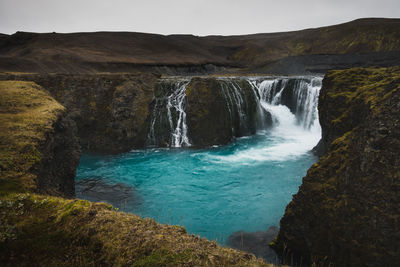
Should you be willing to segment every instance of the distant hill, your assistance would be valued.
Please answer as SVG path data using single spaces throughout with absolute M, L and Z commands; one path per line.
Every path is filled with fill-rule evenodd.
M 56 33 L 36 33 L 18 32 L 12 35 L 0 35 L 0 71 L 76 73 L 148 71 L 173 74 L 227 72 L 231 71 L 291 73 L 313 72 L 324 71 L 333 67 L 345 67 L 369 65 L 400 65 L 400 19 L 368 18 L 333 26 L 290 32 L 245 35 L 239 36 L 211 36 L 201 37 L 190 35 L 163 35 L 129 32 L 104 32 L 60 34 Z

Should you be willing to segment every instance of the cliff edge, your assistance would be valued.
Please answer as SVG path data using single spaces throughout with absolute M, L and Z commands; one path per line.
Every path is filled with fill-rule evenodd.
M 298 192 L 288 206 L 280 223 L 281 228 L 278 237 L 272 245 L 286 262 L 309 263 L 314 262 L 324 266 L 393 266 L 400 263 L 400 225 L 399 221 L 400 209 L 400 86 L 400 66 L 391 68 L 355 68 L 347 70 L 330 71 L 326 74 L 320 94 L 319 109 L 320 121 L 322 128 L 322 140 L 318 146 L 320 151 L 325 153 L 309 170 Z
M 56 101 L 38 85 L 32 82 L 14 81 L 0 81 L 0 168 L 1 172 L 0 181 L 0 194 L 12 192 L 33 192 L 70 197 L 74 196 L 74 182 L 75 172 L 79 162 L 80 150 L 76 136 L 76 125 L 69 117 L 64 107 Z

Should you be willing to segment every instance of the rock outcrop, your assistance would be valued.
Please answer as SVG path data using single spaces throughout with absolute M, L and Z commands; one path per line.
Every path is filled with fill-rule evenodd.
M 78 141 L 77 132 L 77 128 L 75 122 L 65 113 L 53 124 L 53 131 L 47 134 L 45 143 L 41 149 L 42 158 L 36 172 L 38 185 L 38 192 L 43 194 L 58 195 L 69 197 L 75 196 L 75 182 L 76 170 L 78 166 L 81 153 L 81 149 Z
M 76 169 L 79 162 L 80 150 L 76 135 L 76 125 L 69 117 L 65 108 L 61 105 L 39 86 L 32 82 L 10 81 L 0 81 L 0 139 L 1 151 L 0 156 L 1 176 L 0 180 L 1 188 L 1 193 L 17 191 L 18 192 L 31 191 L 53 195 L 70 197 L 74 196 L 74 181 Z
M 309 170 L 298 192 L 288 206 L 280 223 L 281 228 L 277 239 L 272 245 L 278 251 L 285 262 L 293 261 L 299 264 L 315 262 L 319 266 L 392 266 L 400 264 L 400 230 L 399 226 L 400 202 L 400 88 L 400 67 L 391 68 L 358 68 L 340 71 L 331 71 L 326 74 L 321 91 L 319 105 L 320 120 L 323 133 L 319 148 L 324 154 Z
M 190 139 L 194 145 L 202 147 L 206 146 L 226 144 L 230 142 L 233 138 L 248 135 L 255 134 L 257 127 L 257 120 L 258 104 L 256 101 L 255 93 L 246 79 L 230 79 L 225 81 L 212 78 L 193 78 L 190 82 L 186 89 L 187 103 L 186 108 L 188 131 Z M 238 103 L 235 102 L 234 94 Z
M 187 105 L 186 109 L 188 130 L 189 136 L 192 143 L 196 146 L 208 146 L 212 145 L 225 144 L 231 141 L 234 137 L 232 129 L 234 123 L 230 121 L 230 115 L 226 105 L 225 99 L 222 93 L 221 87 L 216 79 L 212 79 L 193 78 L 186 90 L 187 100 Z
M 77 125 L 77 132 L 82 149 L 86 151 L 109 153 L 116 153 L 128 151 L 134 147 L 145 147 L 148 130 L 148 119 L 152 102 L 154 98 L 154 90 L 158 76 L 151 74 L 142 74 L 96 74 L 92 75 L 32 74 L 1 75 L 0 79 L 33 81 L 41 86 L 46 90 L 59 102 L 67 108 L 69 116 Z

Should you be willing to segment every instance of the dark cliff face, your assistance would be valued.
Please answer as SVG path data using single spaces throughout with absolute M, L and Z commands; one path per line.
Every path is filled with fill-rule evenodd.
M 188 130 L 189 136 L 192 143 L 197 146 L 207 146 L 221 144 L 225 144 L 231 141 L 234 135 L 232 128 L 233 123 L 230 120 L 228 109 L 225 104 L 225 100 L 222 94 L 220 85 L 216 79 L 209 79 L 193 78 L 186 91 L 187 99 L 187 110 L 186 108 Z
M 400 67 L 384 69 L 354 69 L 327 72 L 320 95 L 319 110 L 323 136 L 320 145 L 326 152 L 309 170 L 298 192 L 288 206 L 282 219 L 279 235 L 273 246 L 281 255 L 285 262 L 290 262 L 292 258 L 298 263 L 316 262 L 324 266 L 386 266 L 392 266 L 400 262 L 400 231 L 399 226 L 400 200 L 400 127 Z
M 46 141 L 40 150 L 42 154 L 42 158 L 37 168 L 37 177 L 38 188 L 37 192 L 44 194 L 55 195 L 66 197 L 71 197 L 75 196 L 75 178 L 81 152 L 77 136 L 77 128 L 75 122 L 65 113 L 53 124 L 53 130 L 46 136 Z
M 152 75 L 145 75 L 142 77 L 126 81 L 116 88 L 115 93 L 114 91 L 111 107 L 111 125 L 110 139 L 117 139 L 113 142 L 108 142 L 111 140 L 106 140 L 106 146 L 110 147 L 114 144 L 116 150 L 123 151 L 129 150 L 133 147 L 138 147 L 142 148 L 146 145 L 146 141 L 149 127 L 148 122 L 148 118 L 150 114 L 150 106 L 154 98 L 154 89 L 156 81 L 156 77 Z
M 148 129 L 148 119 L 150 112 L 150 106 L 154 98 L 154 89 L 158 76 L 150 74 L 111 74 L 79 75 L 27 74 L 25 75 L 3 75 L 0 79 L 14 79 L 34 81 L 48 91 L 58 101 L 67 108 L 69 116 L 77 125 L 79 141 L 83 150 L 95 152 L 114 153 L 124 152 L 136 147 L 145 147 Z
M 226 144 L 230 142 L 233 138 L 248 135 L 255 134 L 257 129 L 258 111 L 258 106 L 256 94 L 247 80 L 243 79 L 229 79 L 223 80 L 212 78 L 193 78 L 189 84 L 186 91 L 187 99 L 187 105 L 186 112 L 189 137 L 193 145 L 202 147 L 206 146 Z M 233 90 L 235 90 L 240 103 L 240 106 L 234 101 Z
M 82 148 L 89 151 L 115 153 L 127 151 L 135 147 L 144 147 L 148 129 L 147 120 L 149 113 L 149 106 L 154 97 L 154 85 L 157 77 L 150 74 L 140 75 L 121 75 L 78 75 L 66 76 L 62 75 L 50 76 L 44 76 L 42 80 L 35 80 L 54 95 L 56 99 L 62 103 L 69 110 L 72 118 L 76 121 L 78 128 L 78 134 Z

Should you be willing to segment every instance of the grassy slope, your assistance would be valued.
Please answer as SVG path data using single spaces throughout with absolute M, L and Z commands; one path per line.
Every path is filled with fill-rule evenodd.
M 82 200 L 67 200 L 60 198 L 28 194 L 13 194 L 0 200 L 0 219 L 4 222 L 0 230 L 0 250 L 4 252 L 0 257 L 0 262 L 8 261 L 10 265 L 17 264 L 38 263 L 46 265 L 79 265 L 83 266 L 112 265 L 119 266 L 123 265 L 146 266 L 268 266 L 252 255 L 226 248 L 219 247 L 215 242 L 211 242 L 193 235 L 188 235 L 185 229 L 179 226 L 161 225 L 150 219 L 143 219 L 131 214 L 113 211 L 111 206 L 100 203 L 93 203 Z
M 396 51 L 400 50 L 400 20 L 370 19 L 364 19 L 338 25 L 286 33 L 268 34 L 261 34 L 249 39 L 249 44 L 246 48 L 235 53 L 234 57 L 237 61 L 256 65 L 290 56 L 325 54 L 339 54 L 366 53 L 388 51 Z
M 5 266 L 23 265 L 100 266 L 124 266 L 128 265 L 139 266 L 269 266 L 262 261 L 249 254 L 218 246 L 215 242 L 211 242 L 193 235 L 188 235 L 184 228 L 177 226 L 161 225 L 150 219 L 143 219 L 131 214 L 115 211 L 106 204 L 34 194 L 27 192 L 34 190 L 36 177 L 32 172 L 34 165 L 42 158 L 38 147 L 44 140 L 47 132 L 52 130 L 51 125 L 65 109 L 33 82 L 3 81 L 0 85 L 0 135 L 1 139 L 0 230 L 0 265 Z

